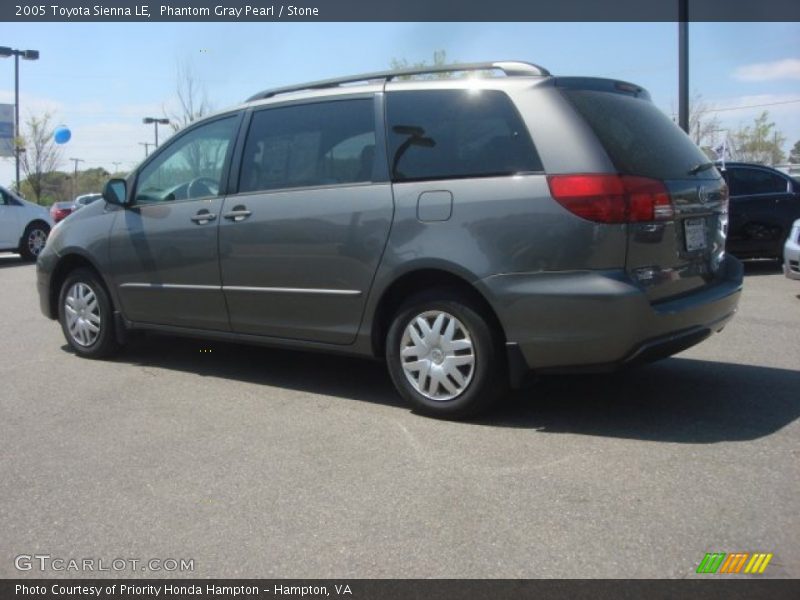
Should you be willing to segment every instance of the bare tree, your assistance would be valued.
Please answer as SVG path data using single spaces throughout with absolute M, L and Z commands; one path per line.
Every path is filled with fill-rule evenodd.
M 19 142 L 24 151 L 20 153 L 20 166 L 37 204 L 41 202 L 46 176 L 57 168 L 62 160 L 62 150 L 54 141 L 55 126 L 51 125 L 52 114 L 46 113 L 39 118 L 33 115 L 29 116 L 25 124 L 25 130 Z
M 179 103 L 179 110 L 168 114 L 165 109 L 165 114 L 170 120 L 170 125 L 175 133 L 176 132 L 198 119 L 211 112 L 213 108 L 210 102 L 204 85 L 199 79 L 190 61 L 178 62 L 176 77 L 177 81 L 176 90 Z
M 695 93 L 690 102 L 689 129 L 690 136 L 697 146 L 704 148 L 712 148 L 717 144 L 718 134 L 722 132 L 720 119 L 715 115 L 715 106 L 705 101 L 700 93 Z

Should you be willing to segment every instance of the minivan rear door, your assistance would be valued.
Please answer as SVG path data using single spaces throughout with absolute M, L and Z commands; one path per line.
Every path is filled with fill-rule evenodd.
M 727 225 L 727 188 L 724 181 L 707 157 L 686 134 L 633 85 L 619 83 L 609 87 L 606 81 L 606 89 L 594 89 L 590 84 L 581 88 L 565 85 L 564 93 L 597 136 L 619 174 L 645 178 L 660 182 L 671 196 L 672 215 L 657 220 L 629 223 L 626 268 L 630 277 L 643 288 L 652 302 L 693 290 L 714 282 L 723 256 Z
M 355 339 L 370 286 L 385 247 L 393 212 L 392 192 L 386 173 L 385 146 L 375 107 L 379 101 L 372 93 L 332 100 L 264 108 L 253 111 L 242 153 L 241 165 L 235 184 L 239 192 L 225 198 L 219 232 L 220 269 L 232 330 L 239 333 L 340 344 L 350 343 Z

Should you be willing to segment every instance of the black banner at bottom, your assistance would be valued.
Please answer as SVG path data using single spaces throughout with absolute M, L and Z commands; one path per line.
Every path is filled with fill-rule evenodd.
M 238 579 L 198 580 L 33 579 L 0 580 L 0 595 L 2 599 L 60 600 L 87 599 L 105 600 L 176 599 L 190 598 L 208 600 L 250 599 L 307 600 L 339 599 L 344 600 L 458 600 L 593 599 L 649 599 L 704 598 L 724 600 L 759 598 L 778 600 L 800 598 L 800 580 L 716 579 L 683 580 L 420 580 L 408 579 L 396 580 L 336 579 L 324 580 Z

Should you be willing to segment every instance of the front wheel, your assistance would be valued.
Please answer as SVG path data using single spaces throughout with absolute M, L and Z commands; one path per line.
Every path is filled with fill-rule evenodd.
M 19 252 L 23 259 L 29 261 L 34 261 L 45 247 L 49 231 L 46 225 L 35 223 L 31 223 L 26 229 L 22 237 Z
M 59 297 L 59 319 L 64 334 L 71 348 L 80 356 L 90 358 L 103 358 L 111 355 L 119 348 L 115 336 L 112 306 L 104 287 L 95 273 L 87 269 L 76 269 L 64 280 Z
M 499 337 L 475 304 L 459 294 L 443 292 L 437 295 L 413 298 L 398 311 L 389 329 L 386 342 L 386 356 L 389 372 L 398 391 L 417 411 L 435 417 L 458 419 L 473 416 L 487 409 L 506 393 L 508 380 Z

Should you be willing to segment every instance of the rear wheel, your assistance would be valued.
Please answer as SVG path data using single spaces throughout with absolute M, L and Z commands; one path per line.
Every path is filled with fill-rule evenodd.
M 386 356 L 389 372 L 398 391 L 417 411 L 435 417 L 458 419 L 473 416 L 487 409 L 506 393 L 508 379 L 500 341 L 477 305 L 461 294 L 442 291 L 412 298 L 398 310 L 389 329 L 386 342 Z
M 115 336 L 112 306 L 106 290 L 95 273 L 88 269 L 81 268 L 74 271 L 67 277 L 62 286 L 59 297 L 59 318 L 63 332 L 70 346 L 78 355 L 89 358 L 103 358 L 111 355 L 119 348 Z
M 49 232 L 49 230 L 46 225 L 37 223 L 33 223 L 28 225 L 22 237 L 19 252 L 23 259 L 34 262 L 45 246 Z

